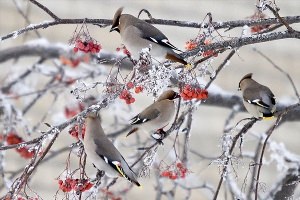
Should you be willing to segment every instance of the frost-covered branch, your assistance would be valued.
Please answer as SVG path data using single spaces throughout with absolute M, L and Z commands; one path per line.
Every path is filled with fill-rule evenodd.
M 270 194 L 269 197 L 275 197 L 272 199 L 276 200 L 289 199 L 295 199 L 294 194 L 296 188 L 299 184 L 300 179 L 299 178 L 299 168 L 290 168 L 287 172 L 285 176 L 281 179 L 278 185 L 278 191 L 275 192 Z
M 220 49 L 228 49 L 237 48 L 251 44 L 261 43 L 266 42 L 283 39 L 292 38 L 300 39 L 300 32 L 296 32 L 296 31 L 291 33 L 287 31 L 283 31 L 285 32 L 276 32 L 254 35 L 247 37 L 235 38 L 228 40 L 217 42 L 207 45 L 201 45 L 190 51 L 185 52 L 181 54 L 184 57 L 188 57 L 196 55 L 200 52 L 204 52 L 209 50 Z
M 168 25 L 181 27 L 200 28 L 206 28 L 212 25 L 216 29 L 230 29 L 238 27 L 248 26 L 265 25 L 275 24 L 279 24 L 278 19 L 274 18 L 254 20 L 241 20 L 222 22 L 202 23 L 187 21 L 170 20 L 162 19 L 154 19 L 149 20 L 144 20 L 150 23 L 160 25 Z M 112 19 L 90 19 L 86 18 L 82 19 L 62 19 L 60 18 L 54 21 L 43 22 L 39 24 L 31 24 L 26 27 L 13 32 L 1 37 L 0 36 L 0 41 L 16 37 L 27 32 L 40 29 L 44 29 L 48 28 L 52 26 L 70 24 L 81 24 L 83 23 L 95 25 L 102 27 L 108 26 L 112 24 Z M 295 23 L 300 23 L 300 16 L 288 16 L 282 18 L 290 24 Z
M 253 118 L 248 118 L 236 122 L 238 112 L 246 112 L 240 95 L 220 89 L 215 83 L 220 78 L 221 72 L 235 54 L 237 49 L 246 45 L 291 38 L 300 39 L 300 33 L 291 24 L 300 22 L 300 16 L 281 17 L 276 9 L 269 7 L 276 17 L 265 19 L 264 13 L 256 12 L 250 19 L 222 22 L 213 22 L 213 15 L 209 13 L 202 23 L 187 21 L 156 19 L 144 8 L 149 17 L 146 21 L 153 24 L 170 25 L 177 27 L 190 27 L 199 29 L 198 35 L 185 43 L 187 51 L 182 54 L 191 65 L 184 66 L 173 63 L 155 63 L 151 56 L 151 48 L 141 51 L 139 60 L 133 61 L 123 45 L 116 53 L 104 51 L 101 46 L 101 42 L 89 34 L 88 25 L 94 25 L 104 28 L 112 23 L 112 19 L 63 19 L 37 0 L 29 0 L 29 5 L 35 5 L 41 12 L 45 12 L 51 19 L 37 24 L 30 24 L 29 16 L 22 11 L 20 5 L 14 5 L 29 25 L 1 37 L 0 41 L 17 37 L 23 34 L 42 29 L 50 30 L 51 26 L 74 24 L 81 24 L 81 28 L 75 30 L 69 45 L 51 43 L 43 39 L 32 41 L 20 46 L 2 48 L 0 52 L 0 64 L 14 59 L 13 65 L 1 80 L 0 93 L 0 175 L 5 179 L 0 187 L 8 189 L 6 197 L 15 198 L 23 195 L 29 199 L 31 194 L 30 180 L 40 165 L 63 151 L 71 150 L 66 160 L 66 167 L 59 177 L 59 193 L 63 191 L 64 199 L 72 198 L 71 192 L 80 199 L 96 198 L 100 194 L 106 198 L 117 199 L 114 194 L 125 196 L 129 190 L 136 188 L 131 184 L 124 188 L 111 186 L 119 183 L 119 179 L 107 180 L 103 172 L 97 173 L 96 178 L 89 178 L 85 173 L 85 156 L 82 144 L 78 136 L 83 136 L 85 129 L 84 119 L 89 112 L 104 110 L 114 119 L 108 126 L 111 131 L 106 135 L 114 141 L 114 145 L 139 149 L 128 155 L 126 150 L 123 155 L 136 173 L 139 169 L 139 176 L 150 176 L 150 170 L 155 170 L 156 185 L 153 189 L 157 199 L 165 198 L 176 199 L 179 190 L 186 192 L 186 199 L 190 198 L 195 190 L 205 189 L 210 197 L 214 194 L 214 199 L 220 199 L 223 184 L 226 195 L 244 200 L 258 197 L 258 187 L 263 183 L 258 179 L 268 163 L 262 162 L 270 150 L 271 161 L 276 160 L 278 167 L 283 167 L 284 177 L 280 177 L 266 198 L 290 198 L 298 183 L 299 167 L 299 157 L 290 155 L 290 151 L 286 150 L 276 142 L 271 140 L 271 136 L 277 126 L 289 121 L 300 121 L 300 98 L 295 84 L 290 75 L 262 52 L 256 51 L 284 74 L 290 81 L 295 93 L 289 102 L 278 99 L 274 122 L 267 132 L 259 133 L 254 130 L 256 126 L 268 124 Z M 128 121 L 132 106 L 138 93 L 143 93 L 143 98 L 157 97 L 158 93 L 170 87 L 182 95 L 177 102 L 175 117 L 164 129 L 165 133 L 161 141 L 154 141 L 149 137 L 136 135 L 134 142 L 128 140 L 129 144 L 117 138 L 132 128 Z M 206 124 L 199 126 L 196 121 L 195 110 L 203 106 L 217 107 L 230 109 L 231 113 L 224 120 L 223 136 L 221 136 L 221 144 L 211 148 L 215 151 L 219 147 L 223 148 L 216 154 L 209 154 L 198 146 L 194 147 L 193 134 L 200 131 L 191 129 L 208 126 L 214 126 L 214 124 Z M 24 158 L 31 159 L 25 167 L 12 171 L 5 167 L 6 152 L 12 148 Z M 89 181 L 95 185 L 87 191 L 87 197 L 83 190 L 67 192 L 61 186 L 61 182 L 70 179 L 78 179 Z M 69 126 L 68 133 L 77 140 L 72 145 L 56 151 L 53 145 L 57 142 L 56 137 Z M 220 176 L 218 184 L 213 187 L 210 179 L 198 181 L 206 170 L 215 164 L 218 166 Z M 32 126 L 28 119 L 31 114 L 36 116 L 34 107 L 43 102 L 42 96 L 47 98 L 42 112 L 38 112 L 38 118 Z M 247 174 L 244 178 L 239 171 L 240 162 L 244 163 L 250 160 Z M 33 62 L 27 69 L 22 68 L 23 58 L 34 57 Z M 243 146 L 249 144 L 249 137 L 253 137 L 258 146 L 253 150 Z M 198 160 L 209 163 L 199 173 Z M 71 155 L 77 157 L 76 169 L 72 170 Z M 43 132 L 39 131 L 41 123 L 48 125 L 50 130 Z M 240 26 L 240 32 L 237 36 L 227 32 Z M 51 126 L 44 120 L 50 120 L 55 117 L 55 126 Z M 97 47 L 96 52 L 90 49 L 83 51 L 86 47 L 90 48 L 90 44 Z M 70 99 L 76 100 L 75 109 L 71 107 Z M 32 139 L 24 143 L 23 135 Z M 47 95 L 55 98 L 51 104 Z M 59 102 L 62 98 L 66 101 L 62 106 Z M 165 178 L 168 182 L 170 187 L 165 187 Z M 287 31 L 278 31 L 280 26 Z M 33 139 L 35 133 L 42 134 Z M 240 189 L 240 179 L 244 181 Z M 295 95 L 298 101 L 292 101 Z M 263 4 L 271 2 L 258 1 Z M 31 154 L 26 157 L 22 153 Z M 85 48 L 79 48 L 80 43 Z M 231 91 L 237 91 L 235 86 Z M 166 155 L 159 154 L 163 151 Z M 228 55 L 224 54 L 228 50 Z
M 63 55 L 64 56 L 74 57 L 75 56 L 72 52 L 72 48 L 68 46 L 64 46 L 60 44 L 52 44 L 47 41 L 43 40 L 32 41 L 30 44 L 20 45 L 22 46 L 11 47 L 6 49 L 0 50 L 0 63 L 5 62 L 11 59 L 17 59 L 25 57 L 41 57 L 41 59 L 50 59 L 59 58 Z M 133 63 L 128 59 L 123 59 L 127 56 L 119 53 L 113 53 L 107 52 L 103 50 L 97 55 L 92 55 L 92 61 L 98 63 L 106 64 L 108 65 L 112 65 L 118 62 L 121 62 L 122 69 L 127 69 L 131 70 L 133 67 Z
M 227 175 L 228 171 L 229 164 L 232 157 L 232 154 L 235 147 L 239 138 L 242 137 L 243 134 L 246 134 L 247 131 L 252 128 L 252 127 L 257 121 L 257 119 L 256 118 L 252 118 L 249 122 L 245 124 L 243 128 L 233 137 L 231 141 L 226 143 L 226 144 L 229 143 L 229 147 L 225 147 L 225 151 L 222 153 L 224 157 L 223 161 L 221 162 L 225 163 L 223 165 L 222 173 L 219 182 L 217 186 L 216 191 L 214 194 L 213 200 L 215 200 L 217 199 L 223 182 Z

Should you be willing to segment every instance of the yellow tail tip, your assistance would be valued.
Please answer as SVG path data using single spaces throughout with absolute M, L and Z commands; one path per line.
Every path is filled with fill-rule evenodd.
M 272 117 L 263 117 L 263 120 L 270 120 L 274 118 L 274 116 L 270 116 Z
M 192 69 L 192 65 L 188 63 L 188 64 L 185 65 L 185 69 L 189 69 L 188 70 Z

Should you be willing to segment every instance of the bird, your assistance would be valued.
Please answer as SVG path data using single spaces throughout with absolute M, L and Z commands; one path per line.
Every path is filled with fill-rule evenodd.
M 148 23 L 129 14 L 122 14 L 123 8 L 124 7 L 120 7 L 116 12 L 114 16 L 110 32 L 115 31 L 119 32 L 122 40 L 124 44 L 134 58 L 139 58 L 139 54 L 143 48 L 147 48 L 150 44 L 152 46 L 150 54 L 160 62 L 166 60 L 166 59 L 186 65 L 188 64 L 181 56 L 174 51 L 174 50 L 182 52 L 169 42 L 168 38 L 158 29 L 152 25 Z
M 87 158 L 91 161 L 98 170 L 103 170 L 107 176 L 112 177 L 123 177 L 138 186 L 140 186 L 139 182 L 137 181 L 135 173 L 132 170 L 121 154 L 108 138 L 107 138 L 101 125 L 101 120 L 99 115 L 95 112 L 90 112 L 86 118 L 86 131 L 83 140 L 83 144 L 86 155 L 87 153 Z
M 239 84 L 239 88 L 242 92 L 243 99 L 243 103 L 247 111 L 251 114 L 256 118 L 261 119 L 261 118 L 265 119 L 273 117 L 276 110 L 276 99 L 274 95 L 271 90 L 267 87 L 259 83 L 252 79 L 252 73 L 248 73 L 250 74 L 246 74 L 240 81 Z
M 163 139 L 165 133 L 163 130 L 164 127 L 167 126 L 173 116 L 175 112 L 175 105 L 174 100 L 180 97 L 180 95 L 176 92 L 172 90 L 167 90 L 160 95 L 156 102 L 155 102 L 147 107 L 141 112 L 132 118 L 130 123 L 134 128 L 126 135 L 128 136 L 135 132 L 139 130 L 139 128 L 144 129 L 142 130 L 148 131 L 152 134 L 151 136 L 159 142 Z

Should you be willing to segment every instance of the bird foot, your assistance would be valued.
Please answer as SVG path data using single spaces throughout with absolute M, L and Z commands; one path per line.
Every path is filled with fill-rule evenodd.
M 105 174 L 106 173 L 102 170 L 98 170 L 97 168 L 96 180 L 96 184 L 94 185 L 99 186 L 101 184 L 101 180 L 102 178 Z
M 162 129 L 160 129 L 158 130 L 151 135 L 151 137 L 157 141 L 160 145 L 164 145 L 163 141 L 161 141 L 165 138 L 166 132 Z

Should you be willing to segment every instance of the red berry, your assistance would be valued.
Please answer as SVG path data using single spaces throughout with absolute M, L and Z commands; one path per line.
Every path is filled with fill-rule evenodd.
M 180 177 L 183 178 L 185 178 L 186 174 L 185 173 L 181 173 Z
M 135 93 L 139 93 L 142 92 L 143 88 L 142 86 L 137 86 L 135 89 Z
M 193 91 L 192 98 L 197 98 L 197 94 L 198 93 L 194 92 Z
M 183 168 L 183 164 L 179 162 L 179 163 L 176 164 L 176 167 L 180 169 Z
M 75 46 L 73 49 L 73 50 L 75 53 L 78 52 L 79 49 L 77 49 L 79 48 Z
M 83 50 L 85 47 L 85 46 L 82 42 L 78 42 L 76 45 L 76 46 L 79 50 Z
M 127 85 L 128 88 L 131 89 L 135 86 L 134 85 L 132 82 L 128 82 Z
M 126 104 L 130 104 L 131 103 L 129 99 L 126 99 L 125 103 L 126 101 Z
M 124 48 L 123 53 L 127 55 L 131 55 L 131 54 L 126 48 L 125 50 Z
M 161 176 L 165 177 L 169 177 L 171 174 L 171 172 L 169 171 L 163 171 L 161 174 Z
M 85 190 L 89 190 L 92 186 L 93 188 L 93 184 L 89 182 L 85 184 L 84 189 Z
M 178 177 L 176 173 L 174 172 L 172 172 L 169 176 L 170 179 L 173 180 L 177 179 Z
M 131 97 L 133 98 L 130 98 L 130 103 L 134 103 L 135 102 L 135 98 Z

